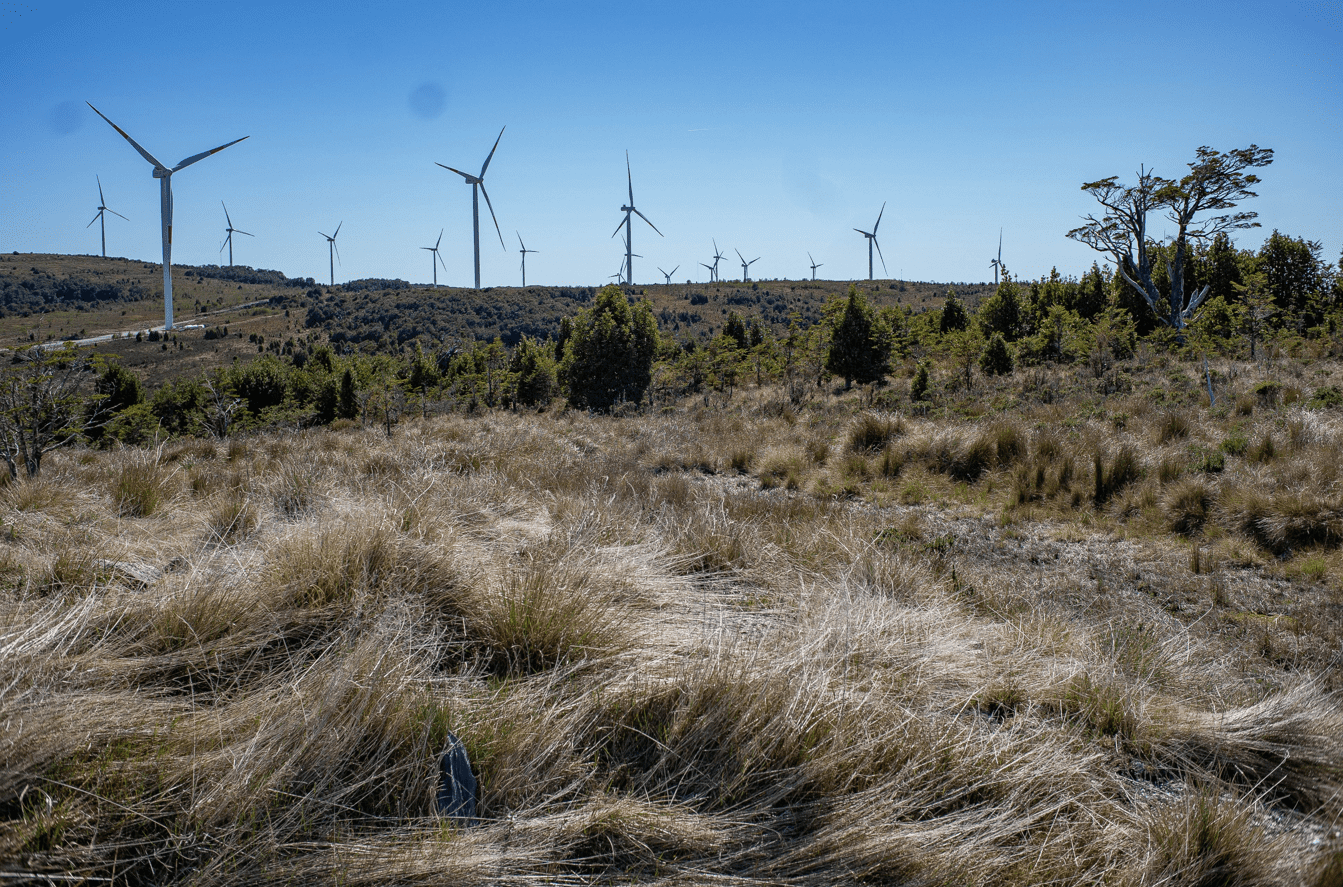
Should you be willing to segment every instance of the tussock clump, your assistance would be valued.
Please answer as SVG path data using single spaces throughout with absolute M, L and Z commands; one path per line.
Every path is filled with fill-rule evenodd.
M 1343 501 L 1330 499 L 1308 490 L 1267 493 L 1251 490 L 1240 490 L 1224 505 L 1232 522 L 1261 545 L 1274 552 L 1281 553 L 1300 547 L 1316 546 L 1337 547 L 1343 544 Z
M 872 453 L 885 449 L 892 439 L 904 432 L 904 421 L 899 415 L 888 415 L 872 412 L 862 413 L 849 430 L 848 447 L 852 453 Z
M 1206 788 L 1191 788 L 1184 800 L 1176 802 L 1160 812 L 1151 827 L 1147 870 L 1143 883 L 1204 885 L 1242 885 L 1249 887 L 1279 883 L 1273 875 L 1274 842 L 1252 822 L 1248 811 L 1243 807 L 1222 799 Z
M 1098 506 L 1104 505 L 1120 491 L 1141 477 L 1141 467 L 1135 452 L 1125 444 L 1107 462 L 1101 452 L 1097 451 L 1093 459 L 1094 481 L 1093 502 Z
M 207 517 L 207 527 L 212 538 L 223 543 L 234 543 L 247 538 L 256 530 L 259 522 L 257 511 L 250 498 L 244 490 L 236 488 L 218 496 L 212 504 Z
M 1173 410 L 1162 413 L 1156 424 L 1156 436 L 1158 444 L 1164 444 L 1174 440 L 1183 439 L 1189 436 L 1191 428 L 1190 420 L 1185 413 Z
M 1165 514 L 1168 527 L 1174 532 L 1187 536 L 1200 531 L 1208 520 L 1214 501 L 1214 492 L 1207 482 L 1201 479 L 1190 479 L 1177 485 L 1167 493 L 1164 505 Z
M 169 485 L 174 477 L 173 473 L 161 467 L 158 454 L 152 451 L 126 451 L 124 460 L 112 479 L 110 492 L 118 513 L 121 517 L 146 517 L 156 513 L 170 493 Z

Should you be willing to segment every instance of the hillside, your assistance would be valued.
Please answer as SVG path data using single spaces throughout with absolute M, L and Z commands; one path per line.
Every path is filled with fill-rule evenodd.
M 151 382 L 199 372 L 298 338 L 394 350 L 419 337 L 434 344 L 501 338 L 511 346 L 524 334 L 541 340 L 557 332 L 560 320 L 590 303 L 596 287 L 463 288 L 411 286 L 402 281 L 357 281 L 331 288 L 275 272 L 245 268 L 174 266 L 174 294 L 177 326 L 201 324 L 205 329 L 178 330 L 168 351 L 158 343 L 119 339 L 95 345 L 98 352 L 111 353 Z M 162 281 L 160 265 L 119 258 L 25 254 L 0 256 L 0 346 L 16 347 L 31 343 L 146 329 L 162 324 Z M 678 339 L 708 338 L 720 330 L 730 311 L 784 331 L 793 312 L 809 323 L 815 322 L 826 299 L 848 292 L 849 281 L 760 281 L 747 284 L 731 282 L 634 287 L 631 291 L 651 300 L 662 332 Z M 903 304 L 916 310 L 939 306 L 948 288 L 946 284 L 878 281 L 860 283 L 876 306 Z M 956 290 L 971 305 L 992 291 L 989 285 L 965 285 Z M 227 325 L 229 337 L 205 339 L 206 328 L 221 332 Z

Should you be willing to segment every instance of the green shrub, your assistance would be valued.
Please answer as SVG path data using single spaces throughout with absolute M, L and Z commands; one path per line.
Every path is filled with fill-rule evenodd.
M 1014 360 L 1006 341 L 1000 333 L 994 332 L 990 337 L 986 346 L 980 358 L 980 369 L 986 375 L 994 376 L 1001 375 L 1010 375 L 1014 369 Z
M 920 363 L 910 385 L 910 397 L 912 401 L 922 401 L 928 398 L 930 384 L 928 363 L 926 361 Z
M 1307 406 L 1312 409 L 1327 409 L 1343 407 L 1343 391 L 1337 386 L 1329 385 L 1317 388 Z
M 608 412 L 618 403 L 640 403 L 651 381 L 652 364 L 657 350 L 658 333 L 650 304 L 644 300 L 632 306 L 618 286 L 610 285 L 600 290 L 592 307 L 579 312 L 570 325 L 558 374 L 572 406 Z

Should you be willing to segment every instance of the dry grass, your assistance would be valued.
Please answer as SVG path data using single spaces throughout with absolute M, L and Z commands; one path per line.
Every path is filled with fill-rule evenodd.
M 972 400 L 899 420 L 829 397 L 783 412 L 772 401 L 615 420 L 563 413 L 405 421 L 393 437 L 358 429 L 166 446 L 163 451 L 53 454 L 42 478 L 0 491 L 0 872 L 146 883 L 658 883 L 1291 884 L 1337 877 L 1343 797 L 1343 717 L 1335 659 L 1343 633 L 1338 585 L 1340 422 L 1246 389 L 1247 412 L 1156 407 L 1131 392 L 1097 409 L 1061 399 L 1096 382 L 1053 371 L 1050 395 L 987 421 L 966 418 Z M 435 758 L 449 729 L 464 740 L 480 783 L 480 826 L 465 830 L 432 816 Z M 1196 450 L 1226 454 L 1221 473 L 1168 469 Z M 1219 441 L 1272 435 L 1276 450 L 1267 461 Z M 1010 378 L 982 397 L 1015 397 Z

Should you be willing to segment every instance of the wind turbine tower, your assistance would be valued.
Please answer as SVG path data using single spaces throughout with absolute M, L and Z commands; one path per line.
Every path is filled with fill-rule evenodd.
M 759 260 L 760 257 L 748 261 L 744 259 L 739 250 L 736 250 L 741 261 L 743 272 L 743 276 L 742 281 L 745 282 L 749 281 L 748 273 L 750 265 Z
M 519 233 L 515 230 L 519 240 L 520 246 L 522 278 L 522 286 L 526 287 L 525 276 L 525 257 L 527 253 L 536 253 L 539 251 L 530 250 L 525 247 L 525 244 L 522 240 Z
M 437 288 L 436 275 L 436 271 L 439 264 L 443 264 L 446 273 L 446 267 L 438 253 L 439 246 L 443 235 L 443 230 L 442 228 L 438 239 L 433 247 L 421 247 L 421 249 L 431 251 L 432 255 L 431 260 L 431 268 L 433 276 L 433 286 Z
M 665 280 L 666 285 L 670 285 L 671 276 L 679 269 L 679 265 L 674 268 L 672 272 L 665 272 L 662 268 L 658 267 L 659 272 L 664 274 Z
M 98 208 L 98 212 L 93 219 L 86 227 L 90 227 L 96 221 L 101 221 L 101 231 L 102 257 L 106 258 L 105 233 L 105 213 L 109 212 L 128 221 L 123 215 L 105 206 L 105 199 L 101 188 L 100 177 L 96 177 L 98 182 L 98 186 L 100 195 L 100 204 Z
M 663 236 L 653 223 L 635 207 L 632 191 L 632 174 L 627 150 L 627 176 L 629 191 L 629 204 L 621 207 L 621 211 L 625 213 L 625 218 L 613 233 L 612 237 L 619 233 L 622 226 L 626 229 L 626 285 L 632 285 L 632 258 L 639 257 L 632 253 L 632 233 L 631 214 L 636 214 L 648 224 L 659 236 Z
M 330 277 L 331 285 L 334 286 L 334 262 L 339 255 L 338 249 L 335 245 L 336 238 L 343 223 L 343 219 L 338 225 L 336 231 L 331 235 L 326 235 L 319 231 L 320 235 L 327 239 L 329 245 Z
M 165 319 L 164 330 L 173 330 L 173 316 L 171 258 L 172 221 L 173 201 L 171 186 L 171 175 L 199 161 L 249 137 L 247 135 L 215 148 L 186 158 L 170 169 L 149 153 L 95 107 L 85 102 L 135 148 L 153 167 L 152 175 L 161 181 L 161 227 L 163 262 Z
M 229 250 L 229 265 L 233 267 L 232 240 L 233 233 L 243 234 L 247 236 L 255 236 L 249 233 L 233 227 L 225 204 L 221 199 L 221 204 L 224 208 L 227 226 L 226 228 L 227 236 L 224 245 L 221 245 L 220 253 L 226 245 Z
M 506 249 L 488 194 L 485 188 L 483 179 L 504 131 L 503 127 L 483 165 L 480 174 L 475 176 L 437 162 L 436 165 L 462 176 L 466 182 L 472 186 L 473 217 L 474 269 L 475 288 L 480 290 L 480 254 L 478 212 L 478 191 L 484 195 L 502 247 Z
M 725 258 L 725 254 L 721 254 L 720 250 L 716 245 L 716 239 L 713 241 L 714 245 L 714 252 L 711 280 L 716 282 L 718 279 L 718 263 L 720 260 Z
M 808 252 L 808 257 L 811 262 L 812 280 L 814 281 L 816 278 L 816 269 L 823 266 L 823 263 L 815 263 L 813 258 Z
M 999 272 L 1002 267 L 1001 251 L 1002 245 L 1002 230 L 1000 227 L 1000 240 L 998 250 L 997 258 L 991 261 L 990 265 L 994 268 L 995 276 L 995 286 L 997 286 L 999 281 Z
M 877 242 L 877 232 L 881 218 L 884 213 L 885 202 L 882 207 L 872 232 L 866 232 L 856 228 L 854 230 L 864 235 L 868 242 L 869 256 L 869 280 L 873 280 L 873 248 L 875 245 L 877 253 L 881 258 L 884 273 L 886 270 L 884 263 L 884 256 L 881 256 L 880 246 Z

